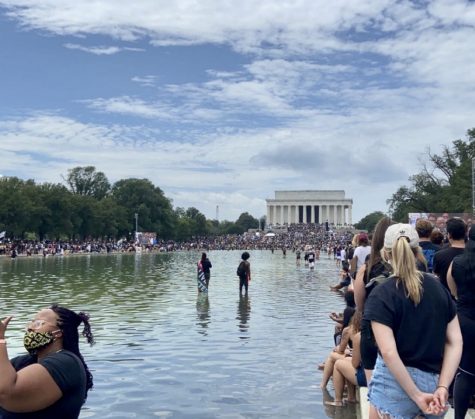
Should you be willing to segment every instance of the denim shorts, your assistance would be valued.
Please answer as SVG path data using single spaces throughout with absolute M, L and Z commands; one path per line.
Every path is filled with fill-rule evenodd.
M 378 355 L 375 366 L 369 386 L 368 399 L 371 404 L 382 413 L 388 414 L 395 419 L 412 419 L 419 414 L 423 417 L 432 419 L 444 417 L 443 415 L 439 416 L 423 414 L 417 405 L 407 394 L 398 383 L 393 376 L 380 355 Z M 422 392 L 433 393 L 436 389 L 438 381 L 438 374 L 425 372 L 413 367 L 406 367 L 409 373 L 416 385 Z

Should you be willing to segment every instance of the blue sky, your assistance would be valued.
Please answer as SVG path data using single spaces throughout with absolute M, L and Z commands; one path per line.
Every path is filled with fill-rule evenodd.
M 257 217 L 265 214 L 265 198 L 272 198 L 274 190 L 343 189 L 354 201 L 353 216 L 354 222 L 375 210 L 387 211 L 386 200 L 421 169 L 421 159 L 429 146 L 434 153 L 475 126 L 475 2 L 459 0 L 409 1 L 370 0 L 362 1 L 282 0 L 196 1 L 137 0 L 125 6 L 111 0 L 81 2 L 70 0 L 0 0 L 0 174 L 45 182 L 62 182 L 61 176 L 75 166 L 93 165 L 106 174 L 111 182 L 128 177 L 148 178 L 163 190 L 176 206 L 197 208 L 209 218 L 214 218 L 219 204 L 219 219 L 235 220 L 245 210 Z

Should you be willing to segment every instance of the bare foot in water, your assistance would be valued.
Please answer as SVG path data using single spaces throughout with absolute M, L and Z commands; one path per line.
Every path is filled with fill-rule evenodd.
M 325 401 L 325 405 L 333 406 L 338 407 L 343 407 L 344 405 L 343 401 L 339 401 L 335 400 L 336 401 Z

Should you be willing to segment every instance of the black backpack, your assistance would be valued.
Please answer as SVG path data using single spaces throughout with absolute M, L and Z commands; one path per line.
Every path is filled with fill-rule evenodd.
M 389 279 L 394 277 L 394 275 L 390 275 L 390 273 L 388 272 L 384 272 L 372 278 L 365 286 L 366 291 L 366 295 L 368 298 L 368 296 L 373 289 L 378 285 L 384 283 Z
M 236 275 L 240 277 L 244 277 L 246 275 L 246 271 L 244 267 L 243 262 L 240 262 L 240 263 L 237 268 Z

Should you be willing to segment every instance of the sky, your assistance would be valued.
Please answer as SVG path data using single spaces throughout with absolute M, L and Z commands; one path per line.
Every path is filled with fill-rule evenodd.
M 347 198 L 353 198 L 353 222 L 374 211 L 388 212 L 387 201 L 400 186 L 409 184 L 408 178 L 421 170 L 428 149 L 435 154 L 475 126 L 475 2 L 466 0 L 399 1 L 391 0 L 239 0 L 135 0 L 131 2 L 112 0 L 0 0 L 0 175 L 61 184 L 69 168 L 91 165 L 105 173 L 111 183 L 124 178 L 147 178 L 160 187 L 176 207 L 195 207 L 209 218 L 235 221 L 243 211 L 258 217 L 266 214 L 266 198 L 273 198 L 276 190 L 344 190 Z

